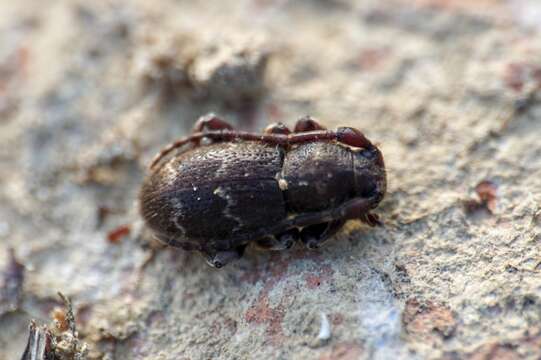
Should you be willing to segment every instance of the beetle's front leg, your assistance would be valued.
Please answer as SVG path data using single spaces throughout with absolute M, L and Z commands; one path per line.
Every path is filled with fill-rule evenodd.
M 357 198 L 350 200 L 338 207 L 334 209 L 308 213 L 298 215 L 288 220 L 279 226 L 287 228 L 296 227 L 305 227 L 338 220 L 360 219 L 365 214 L 376 206 L 382 198 L 378 196 L 374 196 L 367 198 Z
M 275 236 L 267 236 L 261 239 L 256 242 L 257 246 L 263 249 L 268 250 L 285 250 L 291 248 L 295 242 L 299 239 L 299 232 L 296 228 Z
M 364 135 L 363 133 L 356 129 L 349 127 L 341 127 L 336 130 L 319 130 L 295 132 L 295 133 L 288 136 L 287 142 L 289 145 L 324 140 L 334 140 L 347 145 L 357 148 L 362 148 L 376 151 L 377 147 L 372 144 Z M 305 128 L 309 128 L 312 126 L 318 126 L 313 123 L 308 123 L 295 126 L 301 129 Z
M 318 224 L 309 226 L 303 229 L 300 233 L 301 240 L 305 246 L 309 249 L 316 249 L 325 243 L 328 239 L 339 231 L 343 226 L 346 220 L 337 220 L 326 223 Z
M 205 258 L 207 263 L 211 266 L 215 268 L 221 268 L 231 262 L 240 259 L 242 256 L 247 245 L 243 245 L 231 250 L 225 250 L 221 251 L 213 252 L 202 251 L 202 253 Z

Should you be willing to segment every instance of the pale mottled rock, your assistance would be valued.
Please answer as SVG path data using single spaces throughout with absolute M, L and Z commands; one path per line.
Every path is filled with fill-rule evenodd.
M 26 270 L 19 309 L 0 318 L 0 360 L 18 358 L 24 349 L 29 318 L 47 323 L 59 290 L 73 299 L 81 339 L 89 344 L 89 358 L 120 359 L 327 359 L 446 358 L 539 358 L 541 338 L 541 209 L 540 77 L 541 39 L 534 14 L 541 10 L 535 1 L 341 1 L 239 1 L 235 2 L 121 1 L 96 4 L 65 0 L 56 2 L 43 11 L 32 1 L 0 2 L 0 269 L 9 261 L 7 248 L 12 247 Z M 291 125 L 301 115 L 312 114 L 328 126 L 348 125 L 360 128 L 383 149 L 388 170 L 389 192 L 377 212 L 386 226 L 374 229 L 352 222 L 323 249 L 312 253 L 299 248 L 283 253 L 265 253 L 249 249 L 244 259 L 222 270 L 209 269 L 201 258 L 170 249 L 158 249 L 153 258 L 147 232 L 142 229 L 135 202 L 146 163 L 163 144 L 186 133 L 198 116 L 211 110 L 221 114 L 243 129 L 254 130 L 278 120 Z M 141 77 L 155 83 L 172 76 L 172 80 L 195 78 L 210 95 L 200 102 L 190 85 L 171 101 L 161 102 L 158 86 L 141 91 Z M 143 41 L 146 31 L 162 46 L 163 37 L 190 39 L 198 50 L 216 41 L 216 48 L 194 68 L 186 69 L 192 49 L 156 49 Z M 498 188 L 489 212 L 480 207 L 465 212 L 465 204 L 476 198 L 475 187 L 487 179 Z M 131 224 L 129 236 L 112 245 L 106 234 L 122 224 Z M 161 73 L 148 53 L 171 56 L 173 68 Z M 318 342 L 322 312 L 330 322 L 331 338 Z M 230 104 L 256 92 L 248 109 Z M 265 45 L 243 44 L 234 39 L 265 39 Z M 259 72 L 265 49 L 273 49 L 263 72 Z M 236 76 L 235 64 L 248 72 L 247 81 Z M 255 49 L 236 54 L 234 47 Z M 136 69 L 142 55 L 147 67 Z M 221 39 L 233 39 L 231 47 Z

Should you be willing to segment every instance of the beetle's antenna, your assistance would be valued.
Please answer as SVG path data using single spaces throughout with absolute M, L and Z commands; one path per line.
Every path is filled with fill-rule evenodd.
M 190 142 L 195 143 L 199 141 L 200 137 L 191 136 L 189 137 L 183 138 L 172 143 L 163 148 L 154 158 L 149 166 L 151 170 L 155 168 L 155 167 L 160 161 L 162 159 L 169 154 L 174 150 L 179 148 Z

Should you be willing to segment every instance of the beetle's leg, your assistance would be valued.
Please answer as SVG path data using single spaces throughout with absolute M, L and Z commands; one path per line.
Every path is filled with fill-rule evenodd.
M 381 221 L 379 220 L 379 216 L 376 214 L 372 214 L 367 212 L 367 213 L 361 215 L 360 220 L 365 223 L 372 227 L 376 226 L 380 226 L 383 225 Z
M 218 251 L 213 253 L 203 251 L 202 253 L 205 257 L 208 264 L 213 267 L 220 268 L 226 265 L 232 261 L 240 259 L 242 256 L 247 245 L 243 245 L 231 250 Z
M 295 125 L 294 130 L 295 133 L 311 131 L 320 130 L 325 130 L 327 129 L 314 119 L 309 116 L 305 116 L 299 119 L 298 119 Z
M 204 137 L 214 141 L 237 141 L 241 140 L 250 141 L 257 141 L 265 143 L 284 146 L 309 142 L 326 140 L 330 141 L 335 140 L 353 147 L 364 148 L 373 152 L 379 158 L 378 163 L 383 164 L 383 159 L 378 149 L 359 131 L 353 128 L 345 127 L 338 128 L 336 131 L 326 130 L 317 130 L 291 134 L 279 133 L 269 133 L 259 134 L 232 130 L 227 128 L 228 124 L 223 121 L 221 130 L 212 130 L 208 132 L 197 132 L 186 138 L 181 139 L 174 142 L 162 149 L 159 154 L 155 157 L 150 166 L 151 169 L 164 157 L 172 151 L 189 143 L 197 146 Z
M 338 207 L 330 210 L 326 210 L 318 212 L 314 212 L 297 215 L 291 219 L 289 219 L 279 225 L 282 228 L 303 227 L 339 220 L 360 219 L 362 215 L 366 213 L 377 205 L 382 198 L 378 196 L 373 196 L 368 198 L 355 198 L 350 200 Z
M 287 135 L 291 133 L 290 129 L 284 124 L 280 122 L 276 122 L 278 123 L 273 123 L 266 127 L 264 131 L 265 134 L 283 134 Z
M 189 143 L 193 145 L 197 145 L 202 137 L 200 136 L 189 136 L 176 141 L 168 145 L 161 149 L 159 153 L 153 158 L 149 167 L 152 170 L 160 161 L 162 159 L 174 150 L 180 148 Z
M 297 144 L 301 143 L 325 140 L 334 140 L 353 147 L 369 149 L 370 150 L 377 149 L 364 135 L 363 133 L 356 129 L 349 127 L 341 127 L 336 130 L 318 130 L 295 133 L 288 136 L 287 143 L 290 144 Z
M 186 251 L 190 251 L 199 250 L 200 246 L 189 242 L 178 240 L 173 237 L 167 236 L 163 234 L 155 234 L 157 233 L 153 234 L 154 239 L 158 240 L 158 241 L 167 246 L 173 247 L 180 248 Z
M 200 143 L 201 139 L 206 138 L 215 141 L 237 141 L 241 140 L 250 141 L 257 141 L 270 144 L 285 146 L 309 142 L 327 140 L 335 140 L 354 147 L 364 148 L 374 152 L 375 155 L 379 157 L 378 163 L 383 164 L 383 159 L 378 149 L 358 130 L 351 128 L 339 128 L 335 131 L 327 130 L 319 130 L 300 133 L 287 134 L 272 133 L 260 134 L 226 129 L 194 133 L 190 136 L 172 143 L 161 150 L 159 154 L 155 157 L 150 166 L 151 169 L 164 157 L 172 151 L 185 145 L 191 143 L 196 145 Z
M 155 236 L 155 238 L 164 244 L 168 246 L 174 247 L 181 248 L 188 251 L 195 250 L 192 248 L 190 248 L 190 244 L 185 243 L 177 240 L 171 237 L 159 236 Z
M 295 242 L 299 239 L 299 232 L 296 228 L 275 236 L 267 236 L 261 239 L 256 242 L 257 246 L 263 249 L 268 250 L 283 250 L 291 248 Z
M 204 132 L 205 130 L 209 131 L 228 130 L 233 130 L 233 126 L 224 120 L 213 113 L 209 113 L 199 118 L 194 125 L 192 133 Z
M 336 131 L 336 138 L 339 142 L 355 147 L 368 149 L 370 150 L 375 148 L 371 141 L 368 140 L 362 132 L 354 128 L 348 127 L 339 127 Z
M 203 138 L 206 138 L 216 142 L 223 141 L 237 141 L 241 140 L 254 141 L 260 141 L 273 144 L 282 145 L 287 145 L 288 141 L 288 135 L 282 134 L 259 134 L 225 129 L 223 130 L 194 133 L 187 137 L 178 140 L 166 146 L 155 156 L 150 165 L 150 169 L 153 169 L 160 161 L 162 159 L 173 151 L 188 144 L 195 146 L 197 146 Z
M 198 146 L 203 138 L 205 138 L 205 133 L 212 130 L 218 134 L 222 131 L 233 131 L 233 126 L 228 123 L 224 120 L 212 113 L 209 113 L 199 118 L 194 125 L 192 131 L 192 135 L 173 142 L 162 149 L 155 157 L 152 161 L 150 167 L 151 169 L 163 158 L 176 149 L 180 148 L 189 143 L 193 146 Z M 219 141 L 217 134 L 212 140 Z
M 309 249 L 316 249 L 318 248 L 341 229 L 345 222 L 345 220 L 339 219 L 327 223 L 323 223 L 309 226 L 303 229 L 300 233 L 301 240 L 305 246 Z

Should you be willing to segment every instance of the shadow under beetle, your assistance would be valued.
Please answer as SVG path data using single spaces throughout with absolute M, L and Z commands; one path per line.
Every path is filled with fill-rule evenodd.
M 386 189 L 386 174 L 382 153 L 360 131 L 349 127 L 340 127 L 335 130 L 327 130 L 312 118 L 305 117 L 298 120 L 292 133 L 283 123 L 276 123 L 267 127 L 262 134 L 238 131 L 225 121 L 211 113 L 197 120 L 191 135 L 167 146 L 154 158 L 140 193 L 140 211 L 146 223 L 160 241 L 185 250 L 202 252 L 210 265 L 218 268 L 241 257 L 247 244 L 253 241 L 262 248 L 273 250 L 289 249 L 298 239 L 310 249 L 317 248 L 340 229 L 348 219 L 358 219 L 372 226 L 379 223 L 377 216 L 369 212 L 383 199 Z M 166 157 L 176 149 L 174 156 Z

